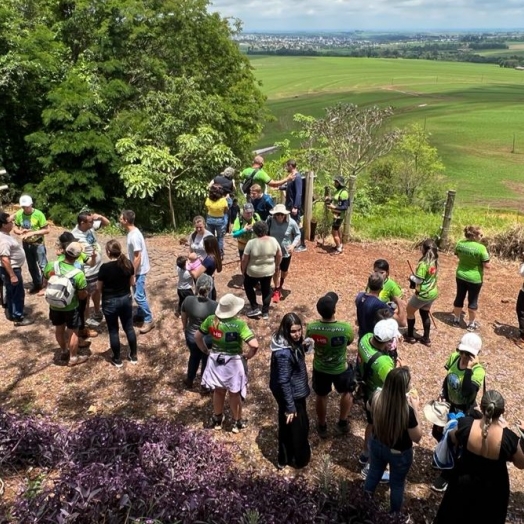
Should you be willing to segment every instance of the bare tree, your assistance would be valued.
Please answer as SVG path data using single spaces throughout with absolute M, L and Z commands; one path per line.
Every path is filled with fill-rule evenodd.
M 353 205 L 358 175 L 377 159 L 389 153 L 402 135 L 399 129 L 385 130 L 388 119 L 394 114 L 391 107 L 381 108 L 377 106 L 366 108 L 361 108 L 353 104 L 339 104 L 326 109 L 326 116 L 309 123 L 308 130 L 316 141 L 317 151 L 323 151 L 326 155 L 322 155 L 327 164 L 325 168 L 330 170 L 334 174 L 341 174 L 348 183 L 349 206 L 345 219 L 343 233 L 343 241 L 347 242 L 350 234 Z

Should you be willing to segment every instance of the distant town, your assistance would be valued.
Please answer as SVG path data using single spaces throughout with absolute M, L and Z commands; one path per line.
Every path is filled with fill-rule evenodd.
M 259 54 L 318 56 L 342 56 L 447 60 L 498 64 L 502 67 L 524 67 L 524 31 L 444 33 L 398 33 L 353 31 L 355 32 L 283 33 L 243 33 L 234 37 L 245 53 L 254 55 Z

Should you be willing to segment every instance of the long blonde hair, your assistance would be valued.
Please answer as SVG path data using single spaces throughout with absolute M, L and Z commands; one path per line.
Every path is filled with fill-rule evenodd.
M 399 367 L 390 371 L 387 376 L 382 390 L 376 394 L 372 401 L 373 427 L 374 434 L 380 442 L 391 448 L 401 438 L 403 433 L 408 429 L 409 415 L 409 407 L 406 396 L 411 379 L 409 368 L 405 367 Z

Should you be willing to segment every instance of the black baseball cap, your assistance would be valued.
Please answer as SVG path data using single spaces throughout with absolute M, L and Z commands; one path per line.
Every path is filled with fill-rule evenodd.
M 330 318 L 333 316 L 339 297 L 335 292 L 328 292 L 317 301 L 316 307 L 318 312 L 322 318 Z

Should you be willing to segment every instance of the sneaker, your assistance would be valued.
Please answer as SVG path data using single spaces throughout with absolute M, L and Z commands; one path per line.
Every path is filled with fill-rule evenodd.
M 405 342 L 409 344 L 416 344 L 417 342 L 417 338 L 413 336 L 404 335 L 404 342 Z
M 337 432 L 341 435 L 347 435 L 349 432 L 349 424 L 347 420 L 339 420 L 336 425 L 335 428 Z
M 140 329 L 139 328 L 139 333 L 142 334 L 146 334 L 150 332 L 155 326 L 155 324 L 152 320 L 151 322 L 144 323 Z
M 333 253 L 335 255 L 339 255 L 343 253 L 343 246 L 341 245 L 337 247 L 336 247 Z
M 467 326 L 467 331 L 469 332 L 473 332 L 479 329 L 479 325 L 478 322 L 474 321 L 470 322 L 469 322 Z
M 86 338 L 94 338 L 98 336 L 98 332 L 90 329 L 89 328 L 85 328 L 79 331 L 79 337 Z
M 307 251 L 307 247 L 304 245 L 298 245 L 294 250 L 295 253 L 299 253 L 302 252 Z
M 327 424 L 323 425 L 319 424 L 317 426 L 317 432 L 320 438 L 323 439 L 327 438 L 328 435 Z
M 127 359 L 129 363 L 133 365 L 137 365 L 138 363 L 137 357 L 135 356 L 128 356 Z
M 431 489 L 437 492 L 445 492 L 448 486 L 448 482 L 441 476 L 440 476 L 435 479 L 431 486 Z
M 244 419 L 240 419 L 236 421 L 233 421 L 233 426 L 231 430 L 232 433 L 237 434 L 247 427 L 247 423 Z
M 275 289 L 272 294 L 272 300 L 274 303 L 278 303 L 282 297 L 282 293 L 281 293 L 280 289 Z
M 92 319 L 99 322 L 103 320 L 104 317 L 102 312 L 100 310 L 97 314 L 96 312 L 91 315 L 91 319 Z
M 213 415 L 211 418 L 211 428 L 218 431 L 222 429 L 223 417 L 222 413 L 221 415 Z
M 269 319 L 269 315 L 266 311 L 266 313 L 262 313 L 262 318 L 263 320 L 267 320 Z
M 90 318 L 85 321 L 85 325 L 94 328 L 99 327 L 100 324 L 101 323 L 96 320 L 92 318 Z
M 123 366 L 123 364 L 121 360 L 119 359 L 115 359 L 113 356 L 110 360 L 110 362 L 114 367 L 118 368 L 122 368 Z
M 380 483 L 389 483 L 390 478 L 390 474 L 386 469 L 382 475 L 381 480 L 380 478 Z M 370 469 L 370 463 L 368 462 L 361 471 L 361 476 L 365 479 L 369 473 Z
M 32 325 L 34 322 L 35 321 L 28 318 L 22 318 L 22 319 L 14 321 L 14 326 L 18 327 L 22 327 Z
M 362 452 L 359 457 L 359 464 L 363 465 L 364 466 L 368 463 L 369 459 L 369 454 L 365 452 Z
M 427 347 L 431 347 L 431 341 L 430 339 L 425 337 L 421 337 L 418 341 L 419 342 Z
M 80 356 L 72 357 L 69 359 L 68 366 L 71 367 L 81 364 L 87 361 L 89 357 L 86 355 L 78 355 Z
M 370 466 L 369 462 L 365 464 L 365 465 L 361 471 L 361 475 L 364 479 L 367 478 L 368 472 L 369 474 Z
M 261 315 L 261 311 L 260 308 L 256 307 L 251 309 L 246 313 L 247 318 L 248 317 L 256 317 Z
M 460 327 L 460 318 L 453 316 L 452 319 L 452 326 L 455 327 Z

